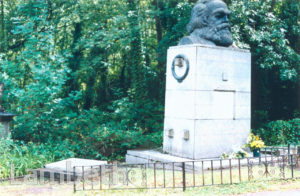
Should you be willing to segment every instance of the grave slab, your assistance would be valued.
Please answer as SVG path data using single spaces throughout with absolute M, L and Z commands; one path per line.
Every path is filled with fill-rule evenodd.
M 195 159 L 184 158 L 168 154 L 163 153 L 155 150 L 128 150 L 126 156 L 126 164 L 148 164 L 148 167 L 154 167 L 150 164 L 156 163 L 156 167 L 159 168 L 163 165 L 158 163 L 165 163 L 165 169 L 172 170 L 171 163 L 175 163 L 175 170 L 182 170 L 179 163 L 185 162 L 185 166 L 188 171 L 194 168 L 197 172 L 202 170 L 202 162 L 203 164 L 203 170 L 211 170 L 211 162 L 213 162 L 213 169 L 220 169 L 221 167 L 219 158 L 209 158 L 194 160 Z M 229 168 L 231 164 L 231 167 L 238 167 L 239 163 L 239 159 L 232 159 L 230 164 L 229 159 L 223 159 L 222 162 L 222 168 L 224 169 Z M 260 159 L 259 157 L 255 158 L 250 156 L 251 164 L 259 164 L 260 161 L 274 161 L 272 157 L 268 155 L 263 155 Z M 245 159 L 240 159 L 241 166 L 246 166 L 249 160 Z
M 87 159 L 72 158 L 68 159 L 52 163 L 46 165 L 43 167 L 49 171 L 61 172 L 66 173 L 72 173 L 73 171 L 73 167 L 76 167 L 76 174 L 81 175 L 82 173 L 82 165 L 85 169 L 85 172 L 89 172 L 89 168 L 88 167 L 94 166 L 96 167 L 102 165 L 106 165 L 107 163 L 107 161 L 92 160 L 88 159 Z

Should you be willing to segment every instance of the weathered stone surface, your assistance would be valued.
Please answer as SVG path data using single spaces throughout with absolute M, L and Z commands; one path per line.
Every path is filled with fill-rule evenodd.
M 195 140 L 195 121 L 191 119 L 175 118 L 165 118 L 164 125 L 165 129 L 164 134 L 164 151 L 165 151 L 173 155 L 179 156 L 180 157 L 189 158 L 194 157 L 194 148 L 193 148 Z M 168 137 L 167 131 L 165 131 L 169 129 L 173 129 L 174 131 L 174 137 L 172 138 Z M 184 137 L 185 130 L 189 130 L 189 140 L 185 140 Z
M 201 173 L 202 169 L 202 160 L 203 162 L 203 169 L 206 170 L 211 170 L 211 159 L 204 159 L 198 160 L 183 158 L 166 154 L 153 150 L 128 150 L 126 156 L 126 163 L 131 164 L 147 164 L 148 167 L 152 167 L 154 166 L 150 164 L 152 163 L 156 163 L 156 168 L 161 168 L 162 166 L 163 165 L 158 163 L 166 163 L 165 165 L 165 169 L 167 169 L 171 170 L 172 168 L 172 162 L 176 163 L 175 166 L 175 170 L 182 170 L 180 162 L 186 162 L 185 167 L 186 165 L 186 171 L 190 172 L 192 171 L 189 170 L 193 168 L 192 163 L 194 160 L 194 168 L 197 172 Z M 213 168 L 216 169 L 220 169 L 220 160 L 218 159 L 212 159 L 213 163 Z M 222 163 L 222 168 L 229 168 L 230 164 L 229 165 L 229 160 L 223 160 Z M 231 162 L 231 167 L 235 167 L 239 165 L 238 159 L 232 159 Z M 254 164 L 258 164 L 259 162 L 259 158 L 251 158 L 251 162 Z M 265 160 L 270 161 L 274 158 L 268 155 L 265 156 L 263 156 Z M 247 165 L 247 159 L 241 159 L 240 162 L 241 165 Z
M 0 105 L 0 138 L 4 138 L 8 137 L 8 136 L 10 133 L 10 123 L 15 115 L 7 112 L 2 108 L 1 107 Z
M 166 74 L 168 79 L 169 77 L 173 78 L 172 72 L 171 69 L 173 60 L 178 54 L 182 54 L 188 57 L 188 58 L 190 65 L 195 65 L 196 63 L 196 56 L 197 48 L 195 47 L 190 47 L 186 46 L 188 47 L 178 47 L 177 50 L 169 50 L 169 53 L 167 59 L 167 70 Z M 195 75 L 196 71 L 196 66 L 190 66 L 189 72 L 187 77 L 180 84 L 177 80 L 173 80 L 167 81 L 166 88 L 171 90 L 174 89 L 179 90 L 177 89 L 186 90 L 191 90 L 195 89 L 196 81 Z
M 194 157 L 199 158 L 207 158 L 220 157 L 221 154 L 225 152 L 232 152 L 240 147 L 245 144 L 250 130 L 250 120 L 249 119 L 245 120 L 199 120 L 195 121 L 195 130 L 196 128 L 195 134 L 194 153 Z
M 183 158 L 170 155 L 166 154 L 153 150 L 128 150 L 126 156 L 126 163 L 132 164 L 139 163 L 152 163 L 157 161 L 162 162 L 179 162 L 190 161 L 190 159 Z
M 171 68 L 174 57 L 179 54 L 183 54 L 188 57 L 190 64 L 190 68 L 187 78 L 180 83 L 175 80 L 167 80 L 166 87 L 167 90 L 209 90 L 213 89 L 226 90 L 232 90 L 246 92 L 251 92 L 251 83 L 249 83 L 249 79 L 251 79 L 251 71 L 249 70 L 251 65 L 251 56 L 249 52 L 245 50 L 231 48 L 215 47 L 200 45 L 187 45 L 185 46 L 180 46 L 172 47 L 168 50 L 167 65 L 167 78 L 173 78 Z M 227 74 L 227 81 L 223 81 L 223 73 Z
M 0 138 L 7 138 L 10 133 L 10 123 L 15 115 L 7 112 L 5 110 L 2 106 L 2 99 L 4 88 L 4 83 L 0 82 Z
M 251 106 L 251 54 L 247 51 L 238 49 L 219 47 L 214 47 L 199 45 L 187 45 L 183 46 L 171 47 L 168 51 L 167 78 L 166 84 L 164 142 L 164 151 L 177 156 L 194 159 L 218 157 L 225 152 L 230 152 L 244 144 L 250 130 Z M 179 54 L 184 54 L 189 61 L 190 67 L 189 72 L 185 80 L 178 82 L 173 76 L 171 71 L 172 61 Z M 185 139 L 184 134 L 188 129 L 189 133 L 189 140 Z M 168 137 L 169 129 L 173 129 L 173 137 Z
M 7 138 L 10 132 L 10 126 L 9 122 L 1 122 L 0 127 L 0 138 Z
M 56 171 L 67 172 L 73 172 L 73 168 L 75 165 L 76 169 L 76 173 L 78 174 L 82 173 L 82 168 L 78 166 L 82 166 L 87 167 L 93 166 L 106 165 L 107 163 L 107 161 L 103 161 L 84 159 L 75 158 L 72 158 L 68 159 L 52 163 L 45 165 L 45 168 L 48 169 Z

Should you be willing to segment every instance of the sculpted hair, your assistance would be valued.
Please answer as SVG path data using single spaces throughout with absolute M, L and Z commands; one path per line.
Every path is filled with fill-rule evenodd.
M 194 30 L 198 28 L 205 27 L 207 23 L 206 21 L 207 17 L 207 4 L 213 1 L 222 1 L 220 0 L 199 0 L 195 5 L 192 10 L 190 20 L 187 26 L 188 35 L 189 34 L 191 34 Z

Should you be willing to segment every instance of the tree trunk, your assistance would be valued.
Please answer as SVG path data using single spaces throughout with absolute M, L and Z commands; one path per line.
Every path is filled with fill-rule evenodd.
M 139 4 L 139 1 L 132 0 L 128 0 L 129 4 L 129 10 L 133 12 L 133 13 L 129 18 L 129 25 L 131 30 L 130 34 L 131 40 L 132 38 L 130 45 L 131 50 L 129 54 L 129 67 L 131 68 L 132 78 L 132 82 L 131 87 L 137 90 L 136 92 L 138 97 L 140 91 L 144 90 L 143 89 L 139 89 L 139 87 L 142 81 L 142 59 L 141 54 L 142 56 L 141 42 L 141 38 L 140 25 L 138 19 L 138 12 L 137 8 Z
M 272 12 L 274 8 L 276 1 L 277 0 L 272 0 L 270 10 L 268 11 Z
M 79 70 L 81 57 L 81 48 L 75 46 L 77 45 L 82 34 L 82 25 L 79 21 L 79 23 L 75 23 L 74 25 L 73 42 L 71 46 L 72 54 L 72 56 L 69 61 L 69 67 L 71 71 L 70 76 L 69 74 L 69 79 L 66 83 L 66 89 L 67 87 L 66 94 L 64 95 L 68 96 L 72 91 L 77 91 L 79 90 L 78 77 L 76 76 L 76 72 Z
M 4 0 L 2 0 L 0 1 L 1 3 L 1 45 L 0 52 L 4 52 L 6 47 L 5 31 L 5 21 L 4 16 L 5 18 L 4 13 Z
M 159 43 L 162 39 L 162 28 L 160 18 L 157 13 L 155 16 L 156 31 L 157 33 L 157 42 Z M 154 5 L 156 9 L 156 11 L 160 11 L 160 0 L 153 0 L 152 5 Z

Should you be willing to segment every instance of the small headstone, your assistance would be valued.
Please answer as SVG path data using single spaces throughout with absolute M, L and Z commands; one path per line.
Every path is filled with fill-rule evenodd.
M 59 172 L 67 172 L 65 173 L 73 172 L 73 167 L 76 167 L 76 171 L 74 171 L 78 174 L 81 174 L 82 172 L 82 165 L 85 169 L 86 168 L 93 166 L 96 167 L 102 165 L 106 165 L 107 163 L 107 161 L 92 160 L 87 159 L 71 158 L 69 159 L 68 159 L 52 163 L 45 165 L 45 168 L 51 170 Z
M 15 115 L 7 112 L 5 110 L 2 106 L 2 100 L 4 88 L 4 83 L 0 82 L 0 138 L 7 138 L 9 136 L 10 132 L 10 123 Z

